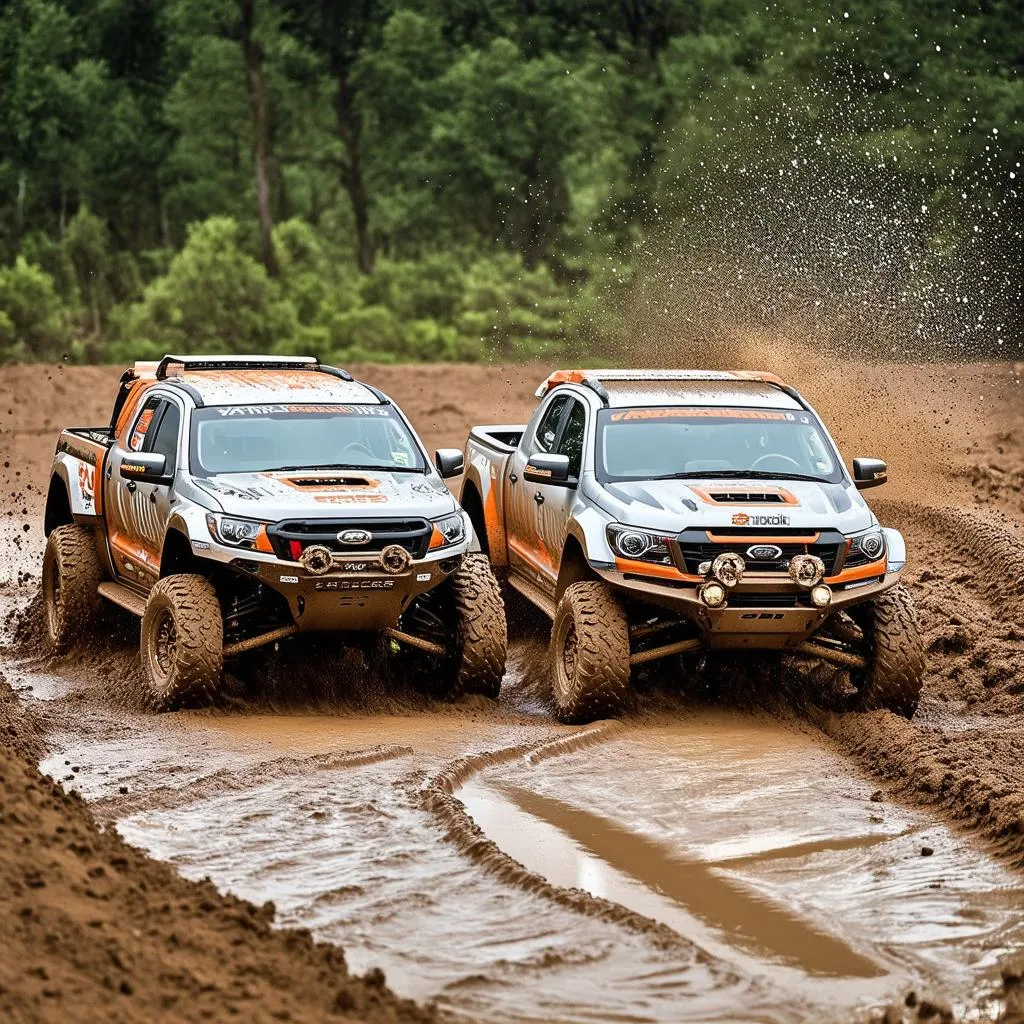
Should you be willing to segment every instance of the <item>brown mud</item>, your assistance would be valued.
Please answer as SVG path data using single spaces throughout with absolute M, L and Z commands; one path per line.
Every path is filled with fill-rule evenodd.
M 92 837 L 88 844 L 109 876 L 111 857 L 129 857 L 119 879 L 142 894 L 104 906 L 139 959 L 164 956 L 156 902 L 244 906 L 205 887 L 201 898 L 181 875 L 277 908 L 276 923 L 343 946 L 348 967 L 316 967 L 341 954 L 262 924 L 251 943 L 215 942 L 195 1013 L 231 1014 L 237 977 L 263 956 L 280 972 L 297 943 L 295 985 L 280 990 L 294 1019 L 327 1019 L 324 999 L 357 1017 L 422 1012 L 347 974 L 382 967 L 395 991 L 460 1018 L 486 1020 L 820 1021 L 888 1014 L 887 1020 L 1023 1020 L 1017 959 L 1024 950 L 1024 730 L 1024 558 L 1020 380 L 1011 367 L 832 363 L 809 351 L 752 340 L 729 353 L 733 365 L 776 370 L 802 389 L 824 415 L 845 455 L 878 455 L 890 463 L 890 484 L 868 495 L 882 520 L 905 530 L 912 555 L 908 574 L 929 651 L 922 707 L 911 724 L 887 714 L 839 715 L 820 708 L 808 666 L 754 659 L 711 664 L 700 678 L 662 672 L 643 679 L 638 710 L 623 722 L 567 731 L 548 717 L 544 622 L 515 604 L 516 636 L 503 700 L 439 705 L 413 689 L 367 677 L 359 662 L 323 645 L 293 646 L 231 683 L 222 706 L 208 713 L 149 714 L 138 695 L 135 625 L 114 614 L 105 639 L 54 661 L 45 655 L 32 602 L 38 586 L 41 505 L 53 442 L 61 424 L 105 421 L 118 371 L 104 368 L 24 367 L 0 371 L 5 503 L 0 538 L 13 555 L 0 570 L 11 645 L 2 667 L 24 702 L 0 701 L 0 756 L 30 761 L 85 798 L 98 821 L 177 869 L 178 874 L 125 846 L 114 831 L 96 832 L 85 804 L 25 771 L 5 772 L 6 801 L 44 792 L 48 817 L 24 817 L 25 846 L 0 841 L 3 863 L 25 872 L 28 849 L 56 901 L 87 900 L 44 848 L 62 815 Z M 469 424 L 524 420 L 546 367 L 353 367 L 397 397 L 431 446 L 462 445 Z M 104 991 L 122 977 L 98 966 L 83 928 L 55 953 L 42 932 L 21 935 L 27 965 L 37 944 L 61 991 Z M 160 1010 L 170 972 L 148 971 L 147 1003 L 113 1003 L 125 1020 L 187 1019 L 179 1002 Z M 0 1005 L 45 1007 L 44 981 L 10 969 L 0 976 Z M 256 971 L 243 1011 L 260 1018 L 279 1009 L 266 991 L 273 973 Z M 52 403 L 24 401 L 47 386 Z M 175 935 L 189 934 L 191 919 L 174 923 Z

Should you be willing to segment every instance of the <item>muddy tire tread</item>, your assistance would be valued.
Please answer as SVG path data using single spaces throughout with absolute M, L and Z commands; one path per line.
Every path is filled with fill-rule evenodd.
M 919 701 L 925 669 L 924 648 L 912 599 L 907 588 L 900 584 L 881 595 L 872 602 L 873 622 L 869 630 L 873 640 L 874 659 L 858 696 L 858 708 L 866 711 L 887 709 L 908 719 L 913 716 Z
M 47 626 L 51 641 L 58 654 L 68 651 L 82 635 L 96 625 L 102 610 L 102 603 L 97 591 L 105 576 L 97 550 L 94 532 L 89 528 L 75 524 L 57 527 L 50 535 L 44 557 L 44 575 L 55 570 L 59 572 L 62 608 L 57 611 L 56 630 L 51 625 L 49 612 Z
M 482 554 L 468 554 L 450 579 L 456 609 L 458 645 L 460 652 L 458 667 L 451 695 L 453 699 L 465 693 L 479 693 L 494 700 L 498 697 L 505 672 L 507 655 L 507 625 L 500 584 L 491 569 L 488 557 Z
M 628 708 L 631 700 L 628 620 L 622 602 L 602 583 L 589 581 L 574 584 L 567 588 L 558 605 L 552 631 L 550 656 L 553 674 L 562 660 L 562 650 L 556 650 L 559 621 L 566 615 L 572 615 L 577 633 L 577 660 L 568 700 L 559 699 L 558 686 L 553 684 L 557 717 L 565 724 L 578 724 L 618 715 Z
M 142 626 L 143 667 L 150 684 L 153 703 L 156 710 L 172 710 L 186 706 L 199 706 L 212 703 L 219 689 L 223 673 L 223 622 L 220 604 L 213 586 L 202 575 L 181 574 L 165 577 L 156 584 L 150 594 Z M 177 636 L 177 656 L 175 670 L 162 688 L 158 686 L 149 668 L 148 636 L 157 612 L 166 606 L 174 617 Z

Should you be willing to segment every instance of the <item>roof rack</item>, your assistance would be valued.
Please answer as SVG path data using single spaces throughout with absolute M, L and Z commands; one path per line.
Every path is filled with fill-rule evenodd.
M 542 398 L 553 388 L 562 384 L 575 384 L 589 388 L 599 395 L 606 406 L 609 402 L 609 395 L 602 381 L 639 382 L 662 381 L 716 381 L 739 380 L 767 383 L 795 396 L 795 391 L 774 374 L 757 371 L 674 370 L 617 369 L 579 369 L 554 371 L 535 391 L 536 398 Z
M 156 366 L 155 375 L 157 380 L 165 380 L 172 375 L 170 371 L 172 367 L 181 367 L 184 371 L 193 372 L 248 370 L 307 370 L 327 373 L 347 381 L 354 379 L 348 371 L 323 364 L 316 357 L 308 356 L 182 356 L 168 354 Z

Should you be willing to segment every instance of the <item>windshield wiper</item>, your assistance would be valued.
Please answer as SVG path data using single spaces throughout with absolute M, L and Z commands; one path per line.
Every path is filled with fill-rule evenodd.
M 653 480 L 698 479 L 760 479 L 769 480 L 776 479 L 797 480 L 824 483 L 829 483 L 827 479 L 812 475 L 787 472 L 770 472 L 751 470 L 712 470 L 708 471 L 674 473 L 648 478 Z
M 426 471 L 422 468 L 403 466 L 374 465 L 345 463 L 335 463 L 331 464 L 305 465 L 289 465 L 271 468 L 263 471 L 269 472 L 323 471 L 328 470 L 350 470 L 384 472 L 401 473 L 413 473 L 422 474 Z

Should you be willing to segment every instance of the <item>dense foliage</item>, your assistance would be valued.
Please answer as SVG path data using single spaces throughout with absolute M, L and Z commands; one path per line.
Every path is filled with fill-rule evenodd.
M 846 11 L 819 0 L 606 0 L 46 0 L 8 0 L 0 18 L 0 358 L 122 359 L 168 351 L 315 351 L 331 359 L 467 359 L 608 354 L 627 342 L 731 318 L 748 326 L 863 339 L 866 332 L 894 348 L 913 340 L 992 351 L 1019 346 L 1021 216 L 1016 189 L 1024 145 L 1024 32 L 1016 0 L 977 0 L 954 8 L 928 0 L 865 0 Z

